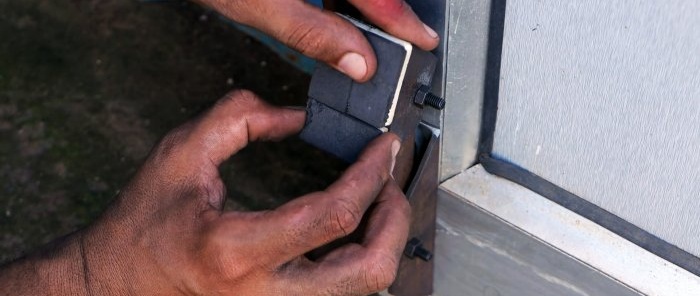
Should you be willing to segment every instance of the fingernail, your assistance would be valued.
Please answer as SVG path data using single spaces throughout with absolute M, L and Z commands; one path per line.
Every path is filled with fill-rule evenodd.
M 423 24 L 424 27 L 426 32 L 427 32 L 430 37 L 434 39 L 438 38 L 438 34 L 431 28 L 425 24 Z
M 344 55 L 339 61 L 338 66 L 340 70 L 352 78 L 357 80 L 361 79 L 365 77 L 367 72 L 367 66 L 365 58 L 361 55 L 353 52 L 349 52 Z
M 392 156 L 391 173 L 393 177 L 393 173 L 396 162 L 396 156 L 398 155 L 401 145 L 399 141 L 394 141 L 392 144 L 391 150 Z

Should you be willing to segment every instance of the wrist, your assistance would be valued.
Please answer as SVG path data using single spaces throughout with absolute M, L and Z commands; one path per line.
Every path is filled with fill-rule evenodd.
M 123 245 L 129 240 L 122 238 L 110 231 L 110 227 L 99 227 L 100 222 L 95 224 L 92 228 L 86 229 L 80 238 L 80 254 L 82 258 L 84 274 L 84 285 L 89 295 L 131 295 L 140 294 L 137 281 L 139 272 L 133 264 L 127 264 L 134 254 L 134 250 Z
M 128 224 L 117 219 L 104 219 L 112 222 L 100 221 L 85 231 L 81 238 L 82 251 L 85 273 L 85 286 L 90 295 L 174 295 L 179 294 L 174 291 L 161 270 L 148 252 L 148 241 L 137 237 L 138 232 L 130 231 Z
M 3 267 L 0 271 L 0 290 L 16 295 L 89 295 L 84 278 L 85 272 L 80 247 L 80 233 L 75 233 L 51 244 L 41 251 L 24 258 L 15 261 Z

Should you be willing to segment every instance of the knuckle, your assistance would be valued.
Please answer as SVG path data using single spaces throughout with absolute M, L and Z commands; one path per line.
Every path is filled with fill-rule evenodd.
M 324 29 L 318 26 L 302 23 L 287 30 L 286 39 L 287 44 L 301 52 L 303 54 L 311 56 L 321 56 L 325 54 L 326 50 L 326 37 L 324 33 Z
M 328 211 L 329 212 L 328 223 L 328 231 L 329 235 L 335 237 L 340 235 L 345 236 L 353 232 L 358 226 L 361 220 L 362 214 L 358 206 L 352 202 L 342 198 L 334 199 Z
M 281 232 L 282 242 L 288 246 L 301 245 L 305 245 L 309 243 L 309 239 L 310 234 L 309 231 L 316 231 L 318 225 L 316 223 L 314 218 L 317 214 L 312 207 L 297 207 L 292 211 L 287 214 L 281 214 L 286 217 L 282 220 L 282 228 Z
M 232 116 L 239 120 L 249 115 L 265 109 L 267 104 L 254 93 L 247 90 L 236 90 L 231 92 L 230 92 L 217 102 L 211 110 L 207 113 L 206 118 L 214 122 L 220 122 L 219 120 L 223 118 L 231 118 Z
M 222 224 L 218 224 L 206 229 L 202 237 L 200 253 L 199 257 L 207 267 L 217 274 L 221 274 L 224 279 L 233 279 L 240 278 L 252 272 L 255 265 L 245 256 L 227 251 L 231 246 L 229 228 Z
M 398 267 L 398 261 L 392 256 L 377 254 L 379 255 L 370 256 L 366 269 L 364 272 L 364 283 L 369 291 L 374 292 L 383 290 L 389 287 L 394 281 L 397 275 Z
M 251 91 L 247 90 L 236 90 L 229 93 L 223 98 L 216 103 L 215 109 L 223 109 L 225 113 L 227 111 L 245 110 L 257 107 L 263 104 L 263 102 L 256 94 Z
M 366 0 L 367 5 L 373 8 L 383 12 L 391 12 L 403 9 L 404 4 L 406 3 L 402 0 Z
M 182 146 L 186 140 L 187 136 L 189 133 L 189 124 L 186 124 L 171 131 L 163 137 L 154 150 L 155 157 L 156 157 L 160 160 L 168 159 L 176 155 L 180 152 Z
M 377 20 L 379 22 L 378 25 L 385 26 L 393 24 L 396 22 L 398 16 L 400 16 L 406 9 L 410 8 L 407 3 L 403 0 L 366 0 L 367 9 L 370 9 L 374 11 L 381 12 L 382 17 Z

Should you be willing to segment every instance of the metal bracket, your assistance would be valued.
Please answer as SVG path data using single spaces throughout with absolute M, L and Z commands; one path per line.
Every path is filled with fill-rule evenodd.
M 432 254 L 434 247 L 436 224 L 436 216 L 439 158 L 440 144 L 439 135 L 422 124 L 418 129 L 428 141 L 423 150 L 418 147 L 422 152 L 419 165 L 406 193 L 407 197 L 412 208 L 412 220 L 409 235 L 409 241 L 404 252 L 405 256 L 401 260 L 396 280 L 389 290 L 390 294 L 402 296 L 424 296 L 433 294 L 433 280 L 434 262 Z
M 363 32 L 374 49 L 379 65 L 377 71 L 370 81 L 359 84 L 336 70 L 324 65 L 319 65 L 313 75 L 309 89 L 309 100 L 307 106 L 307 122 L 300 135 L 301 139 L 348 162 L 353 162 L 368 143 L 385 131 L 392 132 L 401 138 L 403 144 L 396 158 L 393 174 L 396 183 L 404 190 L 413 209 L 409 243 L 401 262 L 397 281 L 390 291 L 398 295 L 428 295 L 432 293 L 433 267 L 432 254 L 435 232 L 436 193 L 438 184 L 439 142 L 438 131 L 420 123 L 425 106 L 440 109 L 444 107 L 445 100 L 429 92 L 438 59 L 432 54 L 369 26 L 349 19 Z M 353 240 L 352 235 L 345 240 Z

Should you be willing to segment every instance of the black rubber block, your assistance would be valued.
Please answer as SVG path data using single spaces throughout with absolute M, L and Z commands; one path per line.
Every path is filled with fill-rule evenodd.
M 348 115 L 337 111 L 322 103 L 314 99 L 309 99 L 307 107 L 307 116 L 306 125 L 300 135 L 301 139 L 323 150 L 332 154 L 349 163 L 354 162 L 367 144 L 377 137 L 382 134 L 381 130 Z

